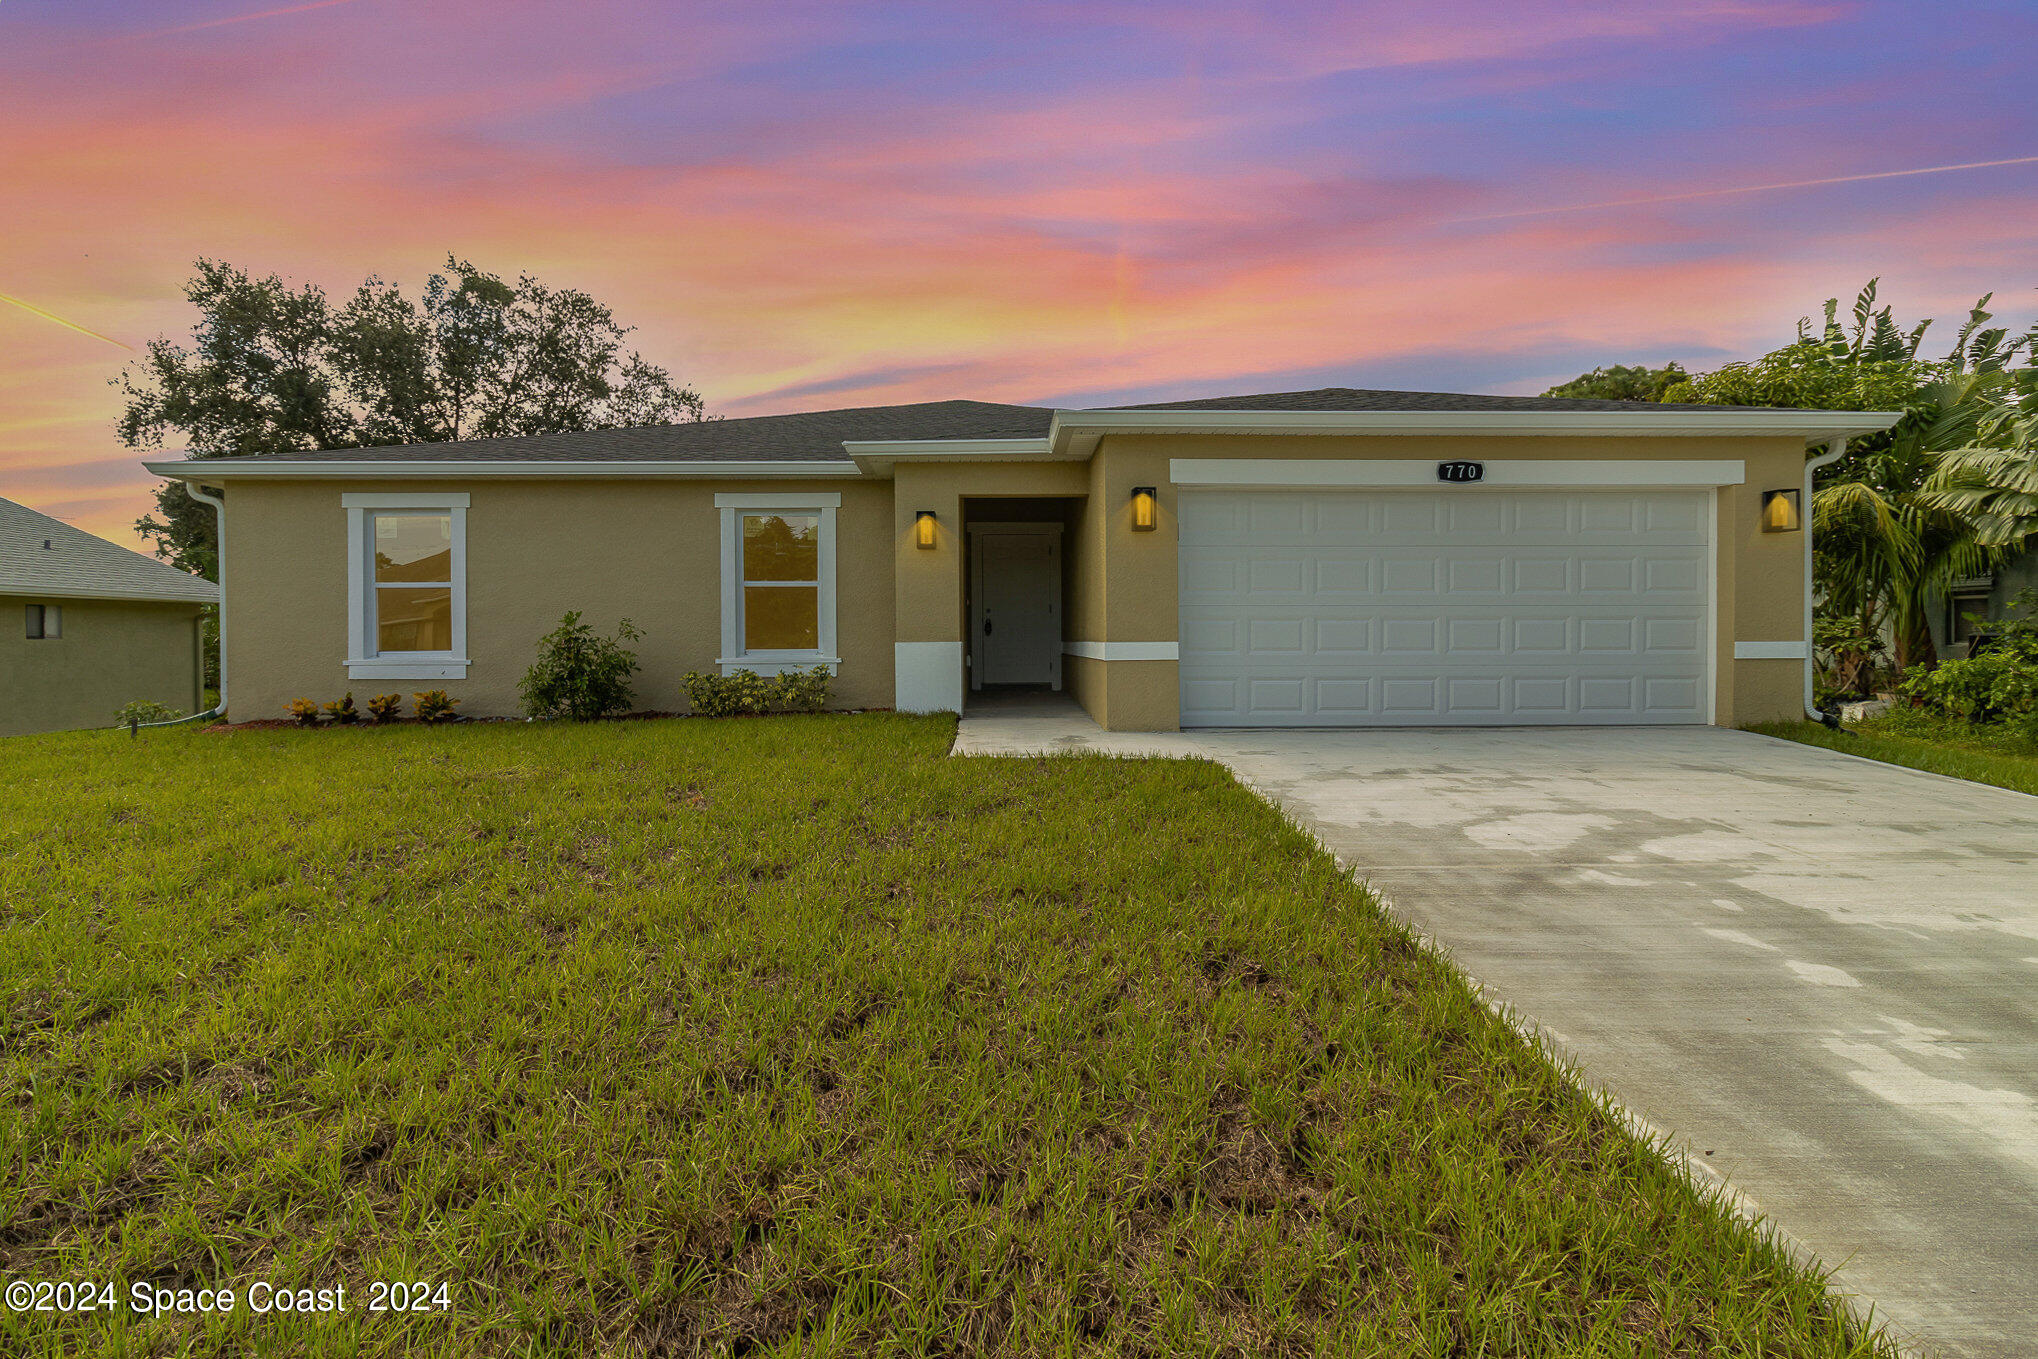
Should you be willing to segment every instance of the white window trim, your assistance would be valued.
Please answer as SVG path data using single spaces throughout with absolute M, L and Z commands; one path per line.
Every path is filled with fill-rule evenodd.
M 724 676 L 746 669 L 762 675 L 775 675 L 785 671 L 823 666 L 833 673 L 840 664 L 836 626 L 836 520 L 841 498 L 840 493 L 717 493 L 715 499 L 721 523 L 721 653 L 716 662 Z M 760 511 L 784 514 L 813 514 L 820 520 L 817 553 L 817 648 L 810 650 L 745 652 L 742 637 L 742 593 L 741 520 L 745 514 Z
M 470 661 L 467 654 L 466 515 L 471 500 L 468 493 L 344 493 L 341 500 L 347 515 L 348 630 L 346 666 L 349 679 L 466 679 Z M 445 513 L 449 516 L 451 535 L 451 648 L 444 652 L 375 652 L 371 624 L 374 589 L 371 577 L 374 557 L 369 542 L 374 512 L 383 510 Z

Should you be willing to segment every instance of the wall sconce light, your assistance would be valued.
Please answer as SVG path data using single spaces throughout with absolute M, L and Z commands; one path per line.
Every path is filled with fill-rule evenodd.
M 1801 492 L 1796 489 L 1764 491 L 1761 518 L 1762 531 L 1766 533 L 1796 532 L 1802 528 L 1801 509 Z
M 929 510 L 916 511 L 916 542 L 919 549 L 933 549 L 936 544 L 936 512 Z
M 1134 487 L 1132 494 L 1132 528 L 1136 531 L 1153 531 L 1157 526 L 1157 506 L 1156 489 L 1150 486 Z

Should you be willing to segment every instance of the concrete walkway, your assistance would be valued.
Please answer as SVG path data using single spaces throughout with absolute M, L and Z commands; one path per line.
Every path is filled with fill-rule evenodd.
M 1930 1352 L 1957 1355 L 2038 1354 L 2038 798 L 1715 728 L 1202 732 L 1145 737 L 1101 733 L 1078 710 L 1037 702 L 1030 708 L 965 718 L 958 754 L 1087 749 L 1212 757 L 1289 811 L 1500 1000 L 1542 1025 L 1594 1080 L 1655 1126 L 1671 1131 L 1793 1237 L 1839 1268 L 1838 1282 Z

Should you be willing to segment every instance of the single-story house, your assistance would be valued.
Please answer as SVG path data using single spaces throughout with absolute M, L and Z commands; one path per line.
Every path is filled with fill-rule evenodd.
M 297 696 L 325 701 L 347 691 L 447 689 L 470 715 L 512 714 L 536 643 L 571 608 L 602 629 L 627 616 L 641 628 L 639 705 L 682 711 L 685 672 L 827 665 L 836 706 L 955 712 L 986 686 L 1066 688 L 1104 727 L 1738 723 L 1799 716 L 1808 695 L 1808 456 L 1894 423 L 1896 414 L 1331 389 L 1096 409 L 1052 409 L 961 400 L 427 445 L 149 462 L 158 475 L 223 488 L 226 677 L 234 719 L 275 718 Z
M 134 699 L 152 700 L 186 712 L 197 712 L 204 704 L 203 610 L 219 600 L 218 586 L 11 501 L 0 499 L 0 737 L 113 724 L 115 711 Z

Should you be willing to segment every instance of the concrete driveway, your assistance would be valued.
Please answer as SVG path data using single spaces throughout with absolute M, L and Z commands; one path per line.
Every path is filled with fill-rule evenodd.
M 1677 729 L 1210 731 L 1159 738 L 1056 739 L 1051 748 L 1096 747 L 1211 756 L 1282 805 L 1493 994 L 1543 1026 L 1585 1070 L 1644 1119 L 1676 1135 L 1788 1233 L 1839 1269 L 1839 1282 L 1930 1352 L 1971 1356 L 2038 1353 L 2038 799 L 1731 730 Z M 980 721 L 958 750 L 1024 744 Z

